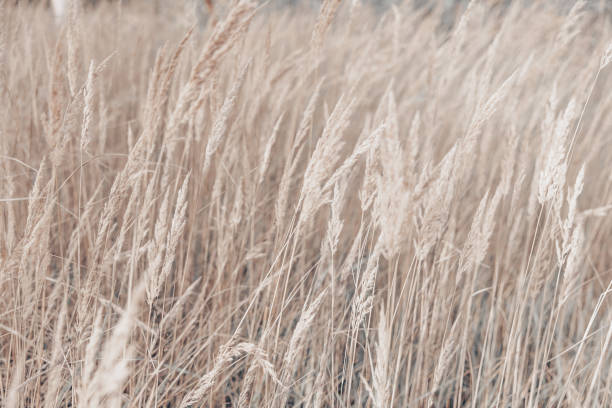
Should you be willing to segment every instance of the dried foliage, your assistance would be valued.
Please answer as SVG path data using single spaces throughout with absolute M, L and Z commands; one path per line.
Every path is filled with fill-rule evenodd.
M 0 401 L 7 407 L 369 407 L 612 406 L 612 302 L 612 251 L 612 177 L 609 170 L 612 98 L 606 90 L 611 70 L 610 20 L 585 1 L 563 11 L 540 2 L 472 2 L 455 16 L 437 8 L 415 9 L 409 0 L 383 12 L 359 1 L 325 0 L 319 8 L 286 9 L 247 0 L 207 4 L 208 18 L 170 18 L 146 1 L 81 7 L 72 0 L 55 16 L 45 5 L 0 0 L 0 347 Z

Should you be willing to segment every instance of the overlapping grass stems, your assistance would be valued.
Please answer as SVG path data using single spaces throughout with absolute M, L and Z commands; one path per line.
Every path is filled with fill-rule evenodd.
M 319 16 L 304 10 L 272 8 L 238 0 L 202 28 L 156 14 L 145 2 L 80 9 L 74 2 L 61 26 L 44 7 L 0 1 L 0 290 L 0 399 L 6 407 L 144 407 L 235 406 L 240 407 L 611 406 L 611 252 L 611 98 L 607 88 L 612 52 L 609 20 L 579 2 L 565 15 L 547 6 L 528 7 L 521 2 L 503 8 L 472 1 L 449 31 L 441 23 L 441 13 L 398 4 L 381 17 L 359 2 L 324 1 Z

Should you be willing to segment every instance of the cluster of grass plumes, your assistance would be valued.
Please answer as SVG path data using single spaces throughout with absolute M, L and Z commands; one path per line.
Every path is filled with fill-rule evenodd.
M 236 0 L 202 26 L 186 26 L 183 19 L 166 19 L 144 3 L 102 4 L 97 8 L 72 7 L 60 23 L 44 7 L 3 1 L 0 9 L 0 400 L 8 407 L 224 407 L 608 406 L 612 403 L 611 292 L 612 177 L 609 172 L 612 97 L 606 92 L 612 56 L 610 21 L 579 3 L 566 12 L 543 6 L 528 8 L 522 2 L 501 8 L 472 2 L 449 28 L 437 10 L 413 9 L 410 1 L 378 14 L 359 2 L 325 1 L 319 13 L 267 7 L 245 0 Z

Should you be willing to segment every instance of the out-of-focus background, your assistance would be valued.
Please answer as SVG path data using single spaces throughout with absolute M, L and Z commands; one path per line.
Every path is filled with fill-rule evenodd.
M 136 2 L 141 7 L 152 8 L 158 13 L 173 19 L 177 17 L 188 23 L 196 22 L 203 26 L 212 14 L 222 15 L 233 2 L 229 0 L 86 0 L 8 0 L 17 3 L 25 3 L 50 8 L 59 19 L 66 14 L 72 1 L 81 6 L 94 7 L 103 3 L 114 4 L 120 7 L 129 3 L 133 6 Z M 359 0 L 360 3 L 369 6 L 377 13 L 381 15 L 392 6 L 400 4 L 410 4 L 416 9 L 436 9 L 440 11 L 442 26 L 446 28 L 450 28 L 465 8 L 469 0 Z M 322 0 L 257 0 L 264 5 L 267 10 L 290 7 L 295 10 L 302 9 L 318 10 L 322 5 Z M 612 9 L 612 0 L 584 0 L 584 8 L 600 13 L 609 14 Z M 565 14 L 577 2 L 570 0 L 546 0 L 540 3 L 552 4 L 561 14 Z M 510 0 L 483 0 L 480 2 L 492 9 L 504 9 L 514 2 Z M 513 3 L 523 3 L 527 6 L 533 6 L 535 2 L 528 0 L 518 0 Z M 348 0 L 347 3 L 356 3 L 358 0 Z

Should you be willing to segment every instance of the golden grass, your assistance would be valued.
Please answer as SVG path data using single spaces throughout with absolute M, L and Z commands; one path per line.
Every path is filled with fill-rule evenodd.
M 241 0 L 215 10 L 207 26 L 186 24 L 189 16 L 159 14 L 146 2 L 69 8 L 63 22 L 44 7 L 0 1 L 0 381 L 0 399 L 5 407 L 275 407 L 610 406 L 612 402 L 612 340 L 611 163 L 612 99 L 608 94 L 611 27 L 608 17 L 580 2 L 568 10 L 515 3 L 505 7 L 472 2 L 448 28 L 440 12 L 398 4 L 381 15 L 360 2 L 324 1 L 319 13 L 306 8 L 288 9 Z

